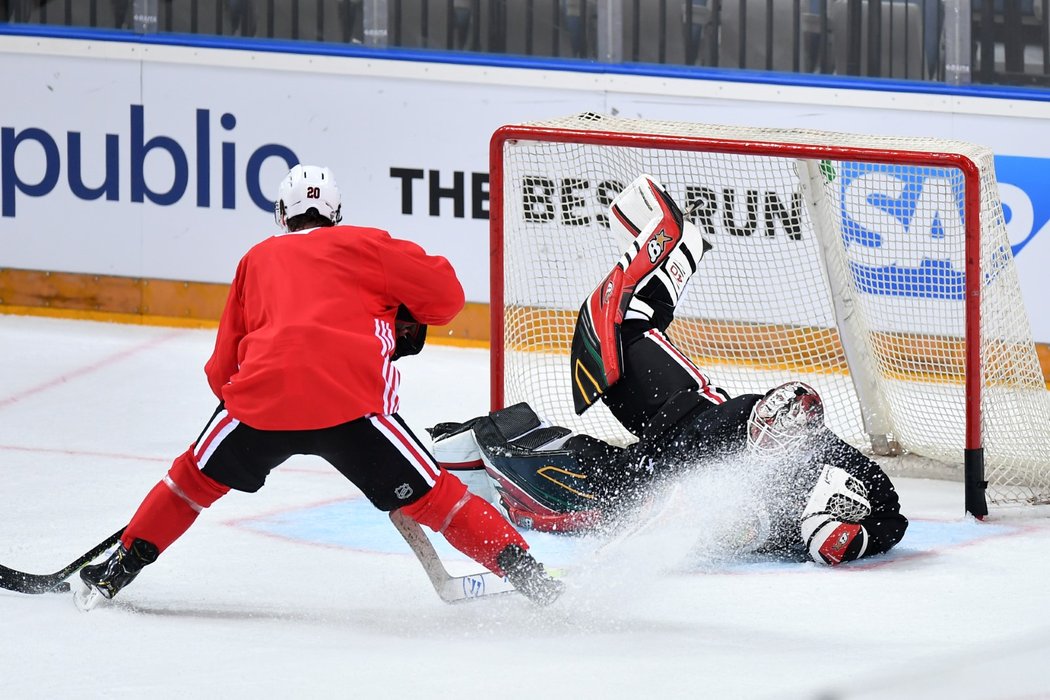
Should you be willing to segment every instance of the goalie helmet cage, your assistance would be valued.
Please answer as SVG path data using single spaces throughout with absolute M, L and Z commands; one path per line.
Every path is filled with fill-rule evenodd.
M 824 397 L 828 425 L 847 441 L 885 455 L 902 450 L 919 457 L 927 475 L 964 479 L 967 511 L 981 517 L 992 503 L 1044 503 L 1050 501 L 1050 402 L 1020 292 L 994 175 L 993 154 L 985 147 L 949 140 L 855 135 L 805 130 L 745 128 L 619 118 L 588 113 L 549 121 L 500 127 L 490 143 L 491 309 L 491 401 L 493 410 L 526 400 L 548 421 L 622 444 L 633 440 L 599 402 L 579 417 L 573 412 L 568 356 L 577 310 L 627 247 L 608 227 L 608 206 L 621 189 L 643 172 L 659 179 L 712 244 L 680 303 L 668 334 L 714 381 L 732 394 L 761 393 L 782 382 L 800 379 L 813 385 Z

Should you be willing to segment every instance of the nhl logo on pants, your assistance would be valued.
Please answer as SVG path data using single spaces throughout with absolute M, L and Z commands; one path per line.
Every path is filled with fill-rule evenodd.
M 413 493 L 413 489 L 408 483 L 404 483 L 399 486 L 395 488 L 394 492 L 398 499 L 403 500 L 408 499 Z

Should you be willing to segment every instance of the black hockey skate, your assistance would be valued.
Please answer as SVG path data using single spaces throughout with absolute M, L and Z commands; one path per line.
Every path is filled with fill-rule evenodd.
M 75 602 L 79 608 L 86 611 L 92 609 L 102 598 L 111 599 L 137 576 L 143 567 L 156 561 L 159 553 L 154 545 L 142 539 L 135 539 L 130 549 L 121 544 L 106 561 L 96 565 L 87 566 L 80 570 L 80 578 L 86 586 L 75 594 Z
M 513 584 L 516 589 L 534 603 L 543 606 L 553 603 L 563 591 L 565 584 L 550 577 L 546 572 L 542 564 L 538 563 L 525 549 L 513 544 L 507 546 L 497 557 L 497 562 L 509 581 Z

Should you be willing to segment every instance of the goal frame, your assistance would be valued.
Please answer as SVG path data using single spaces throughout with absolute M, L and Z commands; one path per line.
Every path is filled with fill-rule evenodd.
M 964 154 L 845 146 L 832 146 L 765 141 L 632 133 L 604 130 L 584 130 L 523 125 L 507 125 L 496 129 L 490 140 L 490 395 L 491 411 L 504 408 L 504 265 L 503 248 L 504 226 L 504 147 L 510 141 L 556 142 L 615 147 L 628 147 L 741 155 L 754 155 L 757 149 L 765 155 L 806 160 L 845 159 L 884 164 L 897 164 L 958 169 L 962 174 L 965 189 L 964 206 L 965 293 L 964 384 L 965 399 L 964 458 L 965 508 L 973 517 L 982 518 L 988 514 L 982 429 L 981 301 L 981 216 L 981 179 L 978 165 Z

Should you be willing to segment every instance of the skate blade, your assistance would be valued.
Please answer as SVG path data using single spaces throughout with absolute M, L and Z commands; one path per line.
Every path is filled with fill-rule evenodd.
M 75 606 L 82 612 L 88 612 L 96 607 L 102 600 L 106 600 L 105 596 L 97 589 L 82 582 L 74 591 L 73 598 Z

